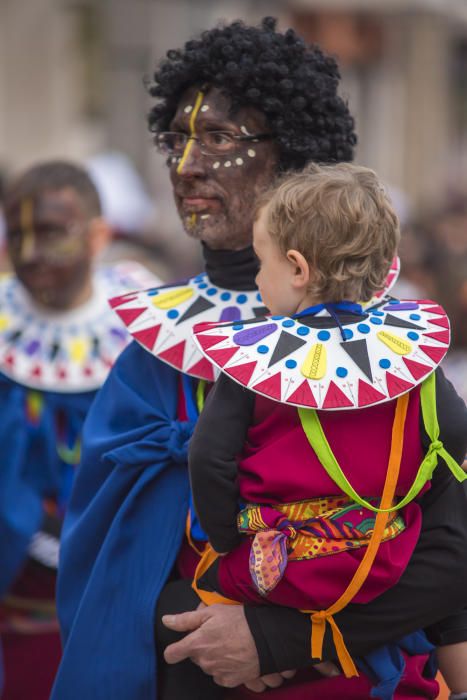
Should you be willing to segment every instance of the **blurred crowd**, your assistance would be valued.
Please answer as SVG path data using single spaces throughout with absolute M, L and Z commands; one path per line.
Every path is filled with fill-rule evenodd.
M 458 392 L 467 400 L 467 193 L 451 192 L 446 195 L 444 204 L 435 210 L 412 213 L 406 220 L 402 217 L 402 234 L 400 251 L 401 263 L 401 277 L 395 289 L 396 295 L 409 298 L 414 297 L 436 299 L 446 310 L 451 321 L 452 335 L 452 346 L 443 366 L 448 377 L 455 385 Z

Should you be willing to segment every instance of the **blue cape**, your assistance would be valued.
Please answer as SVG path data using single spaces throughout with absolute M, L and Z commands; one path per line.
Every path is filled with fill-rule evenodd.
M 62 537 L 57 600 L 64 647 L 63 657 L 51 698 L 55 700 L 82 700 L 87 697 L 96 700 L 153 700 L 156 696 L 154 626 L 154 608 L 160 592 L 174 564 L 183 536 L 189 497 L 189 486 L 186 465 L 188 443 L 194 423 L 176 421 L 179 373 L 157 360 L 137 344 L 133 342 L 121 355 L 90 410 L 83 431 L 84 451 L 64 525 Z
M 8 590 L 26 558 L 29 544 L 32 537 L 41 527 L 44 515 L 43 499 L 49 497 L 56 499 L 60 506 L 65 507 L 71 489 L 74 467 L 61 459 L 57 450 L 57 415 L 64 417 L 64 439 L 67 447 L 73 445 L 79 437 L 85 417 L 96 392 L 73 394 L 34 391 L 15 382 L 0 374 L 0 438 L 1 452 L 0 487 L 0 597 Z M 36 418 L 29 417 L 26 407 L 31 393 L 39 396 L 40 407 Z
M 90 410 L 83 432 L 84 451 L 63 530 L 58 585 L 58 607 L 64 645 L 63 657 L 50 700 L 129 700 L 153 700 L 157 697 L 154 616 L 156 602 L 174 564 L 183 537 L 186 515 L 190 502 L 189 486 L 186 466 L 188 442 L 194 426 L 195 410 L 190 404 L 190 385 L 184 380 L 190 422 L 180 422 L 176 419 L 180 374 L 134 343 L 123 352 Z M 374 681 L 373 697 L 390 700 L 404 670 L 403 649 L 411 653 L 428 653 L 432 648 L 422 633 L 416 633 L 358 659 L 358 666 Z

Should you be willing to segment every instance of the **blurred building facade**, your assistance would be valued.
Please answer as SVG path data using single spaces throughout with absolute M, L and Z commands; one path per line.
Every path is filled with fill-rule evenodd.
M 173 208 L 163 163 L 150 147 L 151 141 L 144 124 L 149 102 L 142 82 L 168 48 L 180 45 L 190 36 L 222 19 L 242 18 L 254 22 L 266 14 L 277 14 L 282 26 L 292 25 L 309 40 L 315 41 L 339 58 L 344 79 L 342 90 L 357 118 L 359 140 L 358 161 L 375 167 L 388 182 L 405 192 L 416 207 L 440 199 L 447 181 L 467 182 L 467 2 L 459 0 L 196 0 L 0 0 L 0 165 L 13 171 L 41 158 L 60 156 L 84 159 L 100 151 L 119 150 L 129 156 L 158 195 L 161 217 L 167 216 L 167 226 L 178 226 L 172 218 Z

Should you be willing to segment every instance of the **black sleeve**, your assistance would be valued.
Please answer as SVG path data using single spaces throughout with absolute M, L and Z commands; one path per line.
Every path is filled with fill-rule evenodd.
M 416 630 L 433 625 L 432 636 L 445 640 L 467 641 L 466 613 L 456 613 L 467 606 L 467 495 L 466 482 L 459 484 L 444 465 L 434 471 L 431 488 L 420 500 L 423 516 L 421 534 L 409 564 L 398 583 L 376 599 L 364 605 L 351 604 L 334 616 L 352 656 L 361 656 L 378 647 Z M 262 606 L 246 608 L 246 616 L 260 656 L 261 673 L 265 673 L 307 666 L 313 662 L 310 658 L 311 623 L 309 617 L 294 609 Z M 437 402 L 440 438 L 451 455 L 460 463 L 465 455 L 467 432 L 466 407 L 442 372 L 437 370 Z M 336 655 L 328 625 L 323 648 L 323 659 L 335 660 Z M 425 433 L 423 440 L 426 448 L 429 442 Z M 454 630 L 455 636 L 448 636 L 450 630 Z
M 432 626 L 426 630 L 428 637 L 433 644 L 437 646 L 443 646 L 467 641 L 467 608 L 464 609 L 446 618 Z
M 238 505 L 237 466 L 236 458 L 243 448 L 251 419 L 254 403 L 254 394 L 222 374 L 209 393 L 203 410 L 199 418 L 190 444 L 189 455 L 189 467 L 194 506 L 201 524 L 215 550 L 222 553 L 232 550 L 239 542 L 236 520 Z

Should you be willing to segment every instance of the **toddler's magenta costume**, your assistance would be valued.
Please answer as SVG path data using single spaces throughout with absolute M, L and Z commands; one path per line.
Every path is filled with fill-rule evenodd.
M 431 301 L 401 302 L 386 299 L 366 311 L 349 302 L 309 308 L 293 318 L 274 317 L 234 324 L 203 324 L 195 329 L 197 340 L 205 355 L 225 373 L 210 394 L 197 425 L 190 450 L 190 469 L 194 501 L 200 521 L 216 551 L 229 553 L 209 568 L 201 567 L 200 592 L 205 585 L 233 600 L 257 604 L 267 602 L 313 612 L 327 609 L 346 592 L 348 602 L 366 603 L 395 584 L 407 565 L 420 533 L 421 513 L 414 498 L 429 487 L 430 477 L 440 455 L 459 479 L 466 477 L 440 441 L 439 413 L 443 438 L 449 451 L 449 388 L 441 373 L 434 371 L 449 347 L 449 323 L 442 309 Z M 375 511 L 391 509 L 379 537 L 376 556 L 351 595 L 347 589 L 368 548 L 375 526 Z M 398 440 L 401 451 L 390 502 L 380 505 L 392 452 Z M 234 519 L 238 501 L 245 504 L 237 519 L 238 531 Z M 331 610 L 325 617 L 333 624 Z

